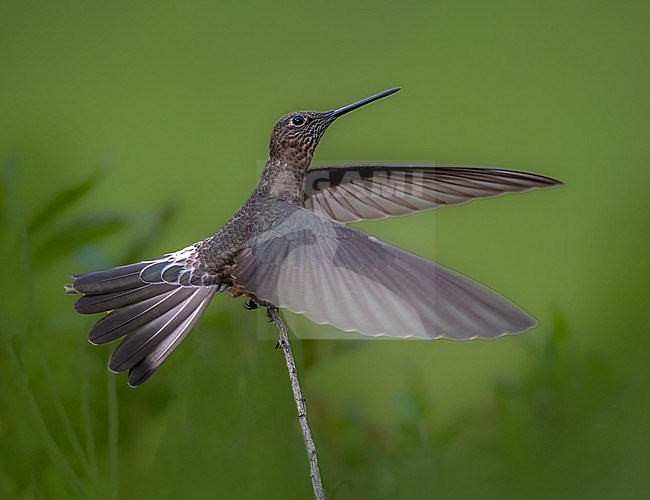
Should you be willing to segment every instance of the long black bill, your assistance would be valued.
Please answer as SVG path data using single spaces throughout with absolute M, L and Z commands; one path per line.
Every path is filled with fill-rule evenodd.
M 340 108 L 336 110 L 330 112 L 333 117 L 337 118 L 343 115 L 360 107 L 382 98 L 398 92 L 401 88 L 392 88 L 379 93 L 356 102 Z

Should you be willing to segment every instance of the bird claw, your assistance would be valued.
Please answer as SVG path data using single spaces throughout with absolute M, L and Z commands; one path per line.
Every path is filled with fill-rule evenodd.
M 273 319 L 272 313 L 273 309 L 274 309 L 278 310 L 271 304 L 265 301 L 264 306 L 265 308 L 266 306 L 266 315 L 269 323 L 270 322 L 274 322 L 274 317 Z
M 269 302 L 261 300 L 251 299 L 246 303 L 244 304 L 244 308 L 247 310 L 255 310 L 261 308 L 259 307 L 269 308 L 274 306 Z
M 258 303 L 251 299 L 245 305 L 244 303 L 244 308 L 247 310 L 254 310 L 259 308 L 259 304 Z
M 266 301 L 257 300 L 251 299 L 243 305 L 246 310 L 254 310 L 258 309 L 262 307 L 266 308 L 266 314 L 268 322 L 272 323 L 274 320 L 271 314 L 271 310 L 274 306 L 270 303 Z

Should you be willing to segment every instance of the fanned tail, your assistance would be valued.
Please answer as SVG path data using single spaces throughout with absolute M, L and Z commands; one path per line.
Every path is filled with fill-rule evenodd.
M 83 294 L 74 305 L 76 311 L 82 314 L 109 313 L 96 323 L 89 333 L 89 340 L 94 344 L 103 344 L 125 337 L 110 358 L 109 367 L 114 372 L 129 371 L 128 384 L 133 387 L 143 384 L 186 336 L 199 319 L 209 304 L 216 291 L 216 286 L 186 286 L 163 280 L 159 272 L 157 280 L 148 270 L 161 263 L 176 264 L 169 257 L 158 260 L 141 262 L 108 270 L 73 276 L 74 282 L 66 287 L 66 294 Z M 147 281 L 141 278 L 146 273 Z

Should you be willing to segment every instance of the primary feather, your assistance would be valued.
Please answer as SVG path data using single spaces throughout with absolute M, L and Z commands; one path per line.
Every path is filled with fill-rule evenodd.
M 498 294 L 462 275 L 380 241 L 361 232 L 281 201 L 276 201 L 273 210 L 285 212 L 276 219 L 284 221 L 258 237 L 255 243 L 236 257 L 237 266 L 232 273 L 236 284 L 260 299 L 304 315 L 316 323 L 327 323 L 345 331 L 354 331 L 373 336 L 464 339 L 479 338 L 493 338 L 509 333 L 519 333 L 536 325 L 536 321 L 519 308 Z
M 305 207 L 315 212 L 344 223 L 406 215 L 447 205 L 457 205 L 479 198 L 493 197 L 508 193 L 521 192 L 537 188 L 546 188 L 560 185 L 559 181 L 540 175 L 508 170 L 485 168 L 448 166 L 405 165 L 373 166 L 360 166 L 323 167 L 308 170 L 305 180 Z

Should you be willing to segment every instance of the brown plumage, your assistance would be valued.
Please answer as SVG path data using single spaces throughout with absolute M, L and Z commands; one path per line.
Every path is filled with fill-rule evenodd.
M 90 341 L 99 345 L 124 337 L 108 364 L 112 371 L 129 371 L 129 384 L 136 387 L 148 379 L 195 325 L 217 291 L 250 298 L 253 305 L 272 305 L 303 314 L 314 321 L 373 336 L 464 339 L 491 338 L 524 331 L 536 325 L 534 319 L 500 295 L 455 272 L 380 241 L 342 223 L 402 215 L 486 197 L 559 185 L 557 180 L 529 173 L 471 167 L 392 165 L 328 167 L 308 170 L 316 147 L 328 126 L 340 115 L 400 90 L 391 89 L 331 112 L 295 112 L 280 119 L 273 129 L 266 166 L 256 189 L 239 211 L 214 236 L 162 257 L 113 269 L 74 276 L 74 282 L 66 288 L 70 294 L 81 294 L 74 307 L 81 314 L 108 312 L 89 332 Z

